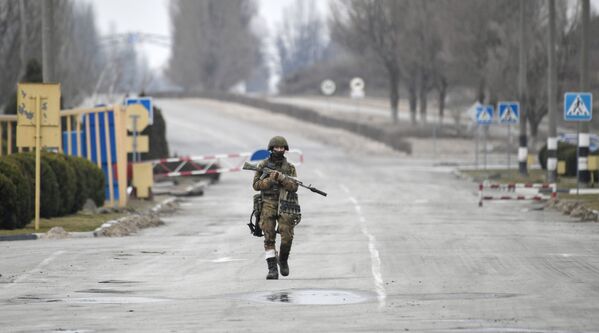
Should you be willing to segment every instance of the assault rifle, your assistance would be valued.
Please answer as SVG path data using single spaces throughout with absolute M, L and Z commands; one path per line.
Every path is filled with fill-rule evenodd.
M 263 178 L 271 174 L 271 173 L 277 171 L 266 167 L 259 168 L 258 166 L 257 166 L 247 162 L 245 162 L 242 169 L 244 170 L 248 170 L 261 172 L 263 173 L 262 178 Z M 299 186 L 306 188 L 315 193 L 319 194 L 323 196 L 327 196 L 327 193 L 324 192 L 310 185 L 305 185 L 300 181 L 295 178 L 289 176 L 285 176 Z

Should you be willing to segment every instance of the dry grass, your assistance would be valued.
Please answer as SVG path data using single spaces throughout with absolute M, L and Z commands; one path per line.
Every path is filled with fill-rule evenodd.
M 40 228 L 36 231 L 34 228 L 34 222 L 29 223 L 25 228 L 13 230 L 0 230 L 0 235 L 15 235 L 37 233 L 44 233 L 54 227 L 59 226 L 64 228 L 68 232 L 79 232 L 92 231 L 107 221 L 114 220 L 126 215 L 126 213 L 112 213 L 110 214 L 106 214 L 88 215 L 78 214 L 55 218 L 49 219 L 40 219 Z

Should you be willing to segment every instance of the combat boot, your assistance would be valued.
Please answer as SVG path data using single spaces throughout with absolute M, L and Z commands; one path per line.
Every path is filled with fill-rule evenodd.
M 288 258 L 290 252 L 291 244 L 281 244 L 280 249 L 280 251 L 278 261 L 281 273 L 281 275 L 286 276 L 290 275 L 289 274 Z
M 277 261 L 276 257 L 272 257 L 272 258 L 265 259 L 267 260 L 268 269 L 269 271 L 266 277 L 266 279 L 278 279 L 278 274 Z

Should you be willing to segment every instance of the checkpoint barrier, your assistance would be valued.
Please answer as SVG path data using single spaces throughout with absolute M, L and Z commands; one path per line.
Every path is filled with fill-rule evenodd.
M 552 199 L 556 199 L 558 190 L 556 183 L 512 183 L 508 184 L 490 183 L 483 183 L 485 182 L 479 184 L 479 207 L 483 207 L 483 201 L 496 200 L 529 200 L 538 201 Z M 510 193 L 508 194 L 504 194 L 492 196 L 490 195 L 484 195 L 485 188 Z M 536 190 L 538 194 L 530 195 L 517 194 L 516 192 L 523 189 L 532 190 Z M 540 192 L 546 192 L 550 190 L 551 195 L 549 196 Z
M 241 171 L 244 163 L 250 160 L 253 154 L 252 152 L 237 153 L 225 154 L 178 157 L 149 161 L 153 166 L 153 173 L 156 178 L 191 176 L 217 174 L 235 172 Z M 291 149 L 285 154 L 289 161 L 297 166 L 303 164 L 304 157 L 302 151 L 297 149 Z

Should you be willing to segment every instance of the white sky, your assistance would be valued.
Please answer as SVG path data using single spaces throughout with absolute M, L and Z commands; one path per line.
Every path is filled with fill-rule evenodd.
M 169 0 L 86 0 L 93 4 L 95 10 L 98 28 L 102 36 L 114 33 L 143 32 L 166 36 L 170 36 Z M 270 31 L 281 21 L 283 9 L 293 3 L 293 0 L 258 0 L 259 14 Z M 166 67 L 170 52 L 167 48 L 146 43 L 139 46 L 138 50 L 146 56 L 151 68 L 157 69 Z M 315 0 L 320 10 L 325 11 L 329 1 Z
M 170 37 L 169 0 L 85 0 L 94 4 L 99 31 L 103 36 L 113 32 L 117 33 L 140 32 L 156 34 Z M 281 20 L 283 9 L 292 4 L 294 0 L 257 0 L 259 8 L 259 14 L 271 32 Z M 140 53 L 145 55 L 151 67 L 155 69 L 163 68 L 167 63 L 170 52 L 167 48 L 150 44 L 142 44 L 139 48 Z M 322 13 L 327 13 L 330 0 L 314 0 Z M 599 9 L 599 0 L 591 0 L 593 10 Z

